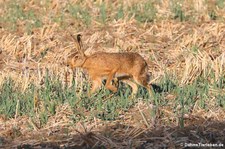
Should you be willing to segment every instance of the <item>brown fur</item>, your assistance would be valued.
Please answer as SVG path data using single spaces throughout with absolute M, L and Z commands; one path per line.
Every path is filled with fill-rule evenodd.
M 116 87 L 111 84 L 113 79 L 116 77 L 117 79 L 122 81 L 126 83 L 132 87 L 132 95 L 136 95 L 138 88 L 136 84 L 143 86 L 148 89 L 148 90 L 151 95 L 150 85 L 147 83 L 149 82 L 148 67 L 146 61 L 137 53 L 111 53 L 101 52 L 93 54 L 94 55 L 86 56 L 84 53 L 81 49 L 81 45 L 80 35 L 78 35 L 77 41 L 80 41 L 80 42 L 78 42 L 78 53 L 75 53 L 68 57 L 67 64 L 69 66 L 73 69 L 77 67 L 80 67 L 87 70 L 92 81 L 92 88 L 90 93 L 89 91 L 89 95 L 95 92 L 102 84 L 102 79 L 106 77 L 106 85 L 105 83 L 106 88 L 114 92 L 117 92 L 117 87 Z M 132 79 L 137 83 L 133 83 L 130 79 Z

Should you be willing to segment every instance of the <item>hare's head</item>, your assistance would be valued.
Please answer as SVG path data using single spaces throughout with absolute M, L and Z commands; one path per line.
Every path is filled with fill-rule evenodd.
M 86 57 L 84 53 L 81 48 L 82 47 L 81 36 L 79 33 L 77 36 L 77 39 L 75 43 L 76 43 L 76 47 L 78 47 L 78 52 L 76 52 L 68 56 L 67 59 L 66 63 L 68 67 L 69 66 L 71 68 L 79 67 L 83 67 L 82 66 L 86 59 Z M 72 34 L 71 36 L 73 37 Z
M 67 66 L 71 68 L 80 67 L 82 66 L 86 59 L 86 58 L 80 55 L 78 54 L 80 53 L 74 53 L 69 56 L 68 57 L 66 62 Z

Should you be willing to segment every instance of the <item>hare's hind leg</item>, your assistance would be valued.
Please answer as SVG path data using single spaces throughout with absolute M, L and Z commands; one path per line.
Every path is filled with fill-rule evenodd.
M 121 81 L 126 84 L 127 84 L 132 88 L 132 92 L 131 97 L 135 97 L 136 93 L 137 95 L 138 88 L 137 84 L 130 80 L 131 76 L 127 75 L 123 76 L 120 76 L 116 78 L 118 79 L 116 80 Z
M 136 93 L 137 95 L 138 88 L 137 84 L 133 82 L 128 79 L 124 80 L 120 80 L 123 82 L 127 84 L 132 88 L 132 92 L 131 97 L 135 97 Z
M 153 93 L 152 90 L 153 92 L 152 87 L 150 84 L 148 84 L 149 77 L 148 79 L 149 76 L 146 74 L 141 74 L 143 75 L 135 76 L 133 77 L 135 82 L 136 82 L 140 85 L 146 88 L 148 91 L 151 97 L 153 96 Z

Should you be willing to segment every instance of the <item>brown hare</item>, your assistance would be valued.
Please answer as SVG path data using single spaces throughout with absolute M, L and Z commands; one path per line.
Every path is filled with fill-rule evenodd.
M 89 96 L 97 90 L 102 84 L 102 80 L 106 77 L 106 82 L 105 87 L 113 92 L 117 92 L 117 87 L 112 85 L 112 81 L 115 77 L 117 81 L 121 81 L 131 86 L 132 90 L 132 96 L 136 95 L 138 88 L 137 84 L 138 84 L 144 87 L 149 91 L 150 95 L 152 95 L 151 89 L 151 85 L 147 83 L 149 83 L 148 67 L 146 62 L 143 57 L 136 53 L 126 52 L 128 53 L 112 53 L 100 52 L 87 56 L 84 53 L 82 46 L 81 36 L 79 33 L 77 36 L 76 44 L 78 47 L 78 52 L 74 53 L 67 58 L 67 66 L 73 69 L 77 67 L 80 67 L 87 70 L 91 80 L 92 80 L 92 86 L 91 90 L 88 94 Z

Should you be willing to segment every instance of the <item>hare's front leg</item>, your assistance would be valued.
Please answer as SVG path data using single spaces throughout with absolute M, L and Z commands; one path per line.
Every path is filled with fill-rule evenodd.
M 88 96 L 90 97 L 97 89 L 101 87 L 102 81 L 100 77 L 96 77 L 92 79 L 92 84 L 91 91 L 89 91 Z
M 112 70 L 114 71 L 110 72 L 107 78 L 106 85 L 105 83 L 106 88 L 110 90 L 115 93 L 116 91 L 117 93 L 117 88 L 111 84 L 112 82 L 113 77 L 115 76 L 116 70 Z

